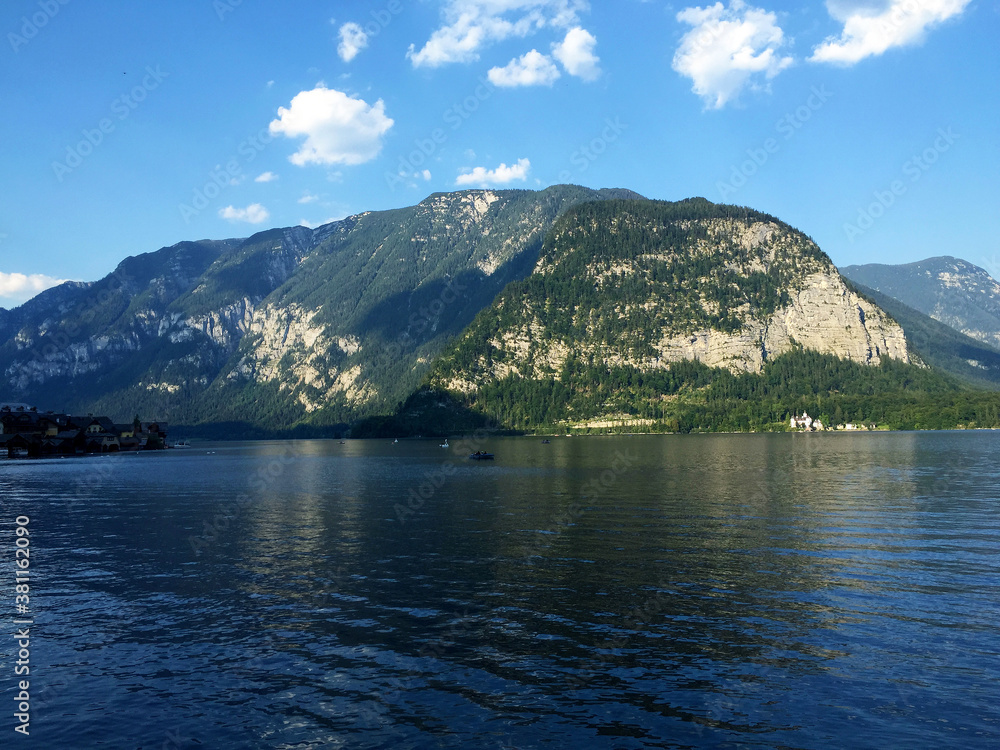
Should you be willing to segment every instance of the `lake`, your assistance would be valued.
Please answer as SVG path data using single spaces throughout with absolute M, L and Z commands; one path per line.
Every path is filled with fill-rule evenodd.
M 646 436 L 492 439 L 440 448 L 437 441 L 336 441 L 197 443 L 189 450 L 43 461 L 0 460 L 4 641 L 0 651 L 6 737 L 14 733 L 16 705 L 14 617 L 30 617 L 30 737 L 35 747 L 58 748 L 849 748 L 1000 747 L 1000 432 Z M 30 611 L 14 614 L 15 531 L 19 515 L 30 533 Z M 468 461 L 472 448 L 492 450 L 496 461 Z

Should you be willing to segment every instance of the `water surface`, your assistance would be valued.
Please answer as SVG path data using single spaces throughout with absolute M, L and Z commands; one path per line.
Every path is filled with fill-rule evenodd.
M 32 547 L 32 738 L 38 747 L 644 748 L 649 747 L 997 747 L 1000 743 L 1000 548 L 1000 433 L 967 432 L 812 435 L 668 436 L 489 440 L 496 462 L 472 462 L 434 442 L 328 441 L 198 444 L 188 451 L 59 460 L 0 462 L 0 538 L 6 559 L 12 560 L 14 518 L 29 515 Z M 12 643 L 7 637 L 1 649 L 4 701 L 13 705 Z M 3 580 L 3 601 L 13 603 L 12 575 Z

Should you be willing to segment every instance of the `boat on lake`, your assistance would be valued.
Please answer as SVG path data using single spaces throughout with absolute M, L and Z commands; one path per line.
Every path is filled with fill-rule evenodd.
M 469 459 L 474 460 L 494 460 L 494 454 L 489 453 L 481 451 L 478 451 L 474 453 L 469 455 Z

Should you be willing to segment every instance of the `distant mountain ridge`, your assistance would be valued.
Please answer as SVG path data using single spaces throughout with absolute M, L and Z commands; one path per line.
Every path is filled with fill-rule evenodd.
M 841 406 L 860 417 L 895 425 L 991 423 L 997 409 L 977 406 L 957 382 L 906 363 L 923 361 L 983 386 L 1000 383 L 1000 364 L 988 346 L 976 344 L 886 296 L 848 284 L 813 240 L 771 215 L 696 198 L 676 202 L 650 201 L 626 189 L 595 190 L 565 184 L 542 190 L 473 190 L 434 194 L 412 207 L 360 214 L 314 229 L 295 227 L 266 230 L 245 239 L 186 242 L 127 259 L 99 282 L 63 284 L 12 310 L 0 310 L 0 400 L 32 403 L 41 407 L 169 420 L 173 425 L 223 425 L 227 436 L 327 434 L 363 419 L 401 413 L 416 393 L 427 392 L 447 420 L 460 411 L 465 425 L 479 425 L 486 416 L 510 430 L 549 420 L 611 425 L 637 420 L 687 429 L 769 429 L 785 424 L 788 408 L 826 409 L 833 420 Z M 950 393 L 954 408 L 929 419 L 912 417 L 934 410 L 933 394 Z
M 877 264 L 853 265 L 840 269 L 842 274 L 851 280 L 894 298 L 908 306 L 972 338 L 983 342 L 995 348 L 1000 347 L 1000 285 L 986 270 L 967 261 L 949 256 L 940 256 L 917 262 L 897 265 Z
M 332 425 L 391 408 L 417 385 L 448 338 L 457 335 L 507 283 L 530 273 L 545 234 L 560 214 L 578 202 L 641 196 L 628 190 L 594 190 L 566 184 L 542 190 L 475 190 L 435 194 L 409 208 L 359 214 L 314 230 L 301 227 L 268 230 L 242 240 L 187 242 L 124 260 L 110 276 L 91 284 L 66 284 L 46 292 L 18 308 L 0 313 L 0 368 L 3 398 L 56 408 L 116 414 L 123 409 L 180 423 L 227 422 L 280 431 L 301 422 Z
M 887 295 L 855 282 L 850 282 L 862 295 L 868 297 L 897 321 L 903 329 L 909 346 L 925 363 L 977 386 L 992 389 L 1000 389 L 1000 350 L 978 340 L 965 335 Z

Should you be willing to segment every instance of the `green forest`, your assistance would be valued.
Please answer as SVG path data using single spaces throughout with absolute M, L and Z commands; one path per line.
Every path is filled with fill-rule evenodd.
M 747 330 L 789 303 L 789 297 L 810 274 L 837 275 L 831 261 L 809 238 L 771 216 L 746 208 L 693 199 L 676 203 L 614 200 L 581 204 L 564 213 L 546 237 L 533 275 L 509 285 L 442 354 L 423 386 L 390 416 L 367 420 L 356 428 L 360 434 L 446 434 L 486 425 L 505 432 L 622 432 L 781 431 L 789 429 L 790 416 L 806 412 L 827 426 L 852 424 L 883 429 L 938 429 L 1000 426 L 1000 396 L 938 369 L 882 357 L 879 365 L 863 364 L 798 346 L 778 356 L 766 354 L 762 371 L 742 373 L 693 361 L 660 362 L 657 344 L 662 337 L 712 329 L 730 333 Z M 934 332 L 935 353 L 942 337 Z
M 836 295 L 840 278 L 831 261 L 809 237 L 767 213 L 695 198 L 676 202 L 650 201 L 628 191 L 559 186 L 542 191 L 472 191 L 435 195 L 410 208 L 360 214 L 314 231 L 300 227 L 262 232 L 245 240 L 188 242 L 125 260 L 112 275 L 94 284 L 67 285 L 0 317 L 0 366 L 17 384 L 16 397 L 36 404 L 127 417 L 137 411 L 184 427 L 185 432 L 223 437 L 446 434 L 486 427 L 509 432 L 657 432 L 785 430 L 790 416 L 805 411 L 829 425 L 852 423 L 896 429 L 998 427 L 998 395 L 972 386 L 1000 387 L 1000 353 L 870 289 L 854 288 L 898 317 L 912 350 L 933 369 L 885 359 L 874 367 L 798 348 L 779 356 L 764 350 L 761 322 L 794 302 L 819 274 Z M 765 357 L 763 372 L 745 375 L 691 361 L 667 362 L 664 340 L 709 331 L 761 338 L 748 344 Z M 315 346 L 291 329 L 324 332 Z
M 1000 393 L 977 390 L 933 370 L 888 359 L 876 366 L 861 365 L 829 355 L 801 350 L 784 354 L 765 365 L 761 374 L 738 374 L 692 362 L 675 362 L 667 369 L 644 373 L 633 368 L 605 368 L 594 362 L 572 361 L 557 378 L 534 380 L 513 376 L 485 385 L 466 399 L 428 385 L 409 398 L 393 416 L 363 421 L 356 429 L 357 436 L 410 435 L 444 435 L 490 426 L 501 431 L 551 433 L 769 431 L 788 431 L 790 416 L 807 412 L 827 425 L 852 423 L 896 430 L 1000 427 Z M 616 422 L 610 426 L 586 427 L 587 420 Z

